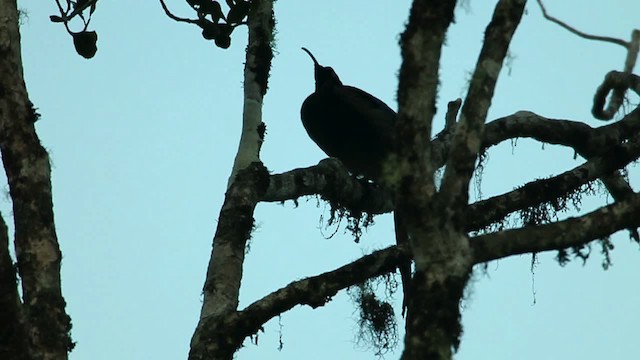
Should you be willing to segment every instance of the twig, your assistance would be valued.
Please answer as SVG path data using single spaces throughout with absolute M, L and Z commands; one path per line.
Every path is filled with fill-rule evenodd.
M 626 74 L 631 74 L 637 60 L 638 53 L 640 46 L 640 30 L 635 30 L 632 32 L 631 41 L 627 42 L 623 40 L 611 37 L 599 36 L 587 34 L 576 29 L 562 21 L 549 15 L 541 0 L 537 0 L 540 7 L 545 18 L 559 25 L 574 34 L 586 39 L 608 42 L 623 46 L 628 50 L 623 72 Z M 601 90 L 602 86 L 598 90 L 592 111 L 593 116 L 597 119 L 602 120 L 611 120 L 618 111 L 624 102 L 626 89 L 618 88 L 614 88 L 606 110 L 603 109 L 606 102 L 606 98 L 597 103 Z M 609 90 L 604 95 L 608 95 Z
M 164 1 L 165 0 L 159 0 L 163 9 L 168 17 L 178 22 L 183 22 L 193 24 L 199 24 L 199 21 L 186 18 L 182 18 L 175 15 L 170 11 Z
M 456 124 L 456 121 L 458 113 L 462 103 L 462 99 L 458 98 L 458 99 L 449 102 L 447 112 L 445 118 L 445 129 L 449 129 L 454 125 Z
M 572 33 L 586 39 L 613 43 L 624 47 L 629 49 L 630 43 L 620 39 L 610 37 L 593 35 L 587 34 L 583 32 L 578 30 L 564 22 L 548 14 L 541 0 L 537 0 L 538 3 L 542 11 L 544 17 L 548 20 L 555 23 L 571 32 Z

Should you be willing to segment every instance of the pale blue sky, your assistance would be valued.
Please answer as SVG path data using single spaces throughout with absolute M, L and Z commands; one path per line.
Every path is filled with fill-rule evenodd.
M 78 343 L 70 359 L 185 359 L 200 309 L 200 295 L 217 218 L 238 141 L 242 108 L 242 80 L 246 31 L 238 28 L 230 49 L 224 51 L 203 40 L 195 27 L 169 21 L 157 1 L 101 1 L 91 25 L 99 34 L 97 57 L 89 61 L 77 56 L 63 27 L 49 22 L 48 16 L 55 13 L 55 2 L 19 2 L 29 15 L 22 27 L 25 74 L 30 97 L 43 116 L 37 125 L 42 142 L 51 153 L 56 223 L 63 253 L 63 290 L 74 325 L 73 337 Z M 614 237 L 613 268 L 603 272 L 597 246 L 585 267 L 578 260 L 561 269 L 553 260 L 554 254 L 542 254 L 533 277 L 530 270 L 530 255 L 489 263 L 487 275 L 478 270 L 463 307 L 464 337 L 457 359 L 630 359 L 637 356 L 640 253 L 623 232 Z M 298 117 L 301 103 L 313 89 L 312 62 L 299 48 L 306 45 L 323 65 L 331 65 L 345 83 L 363 88 L 394 107 L 400 58 L 397 41 L 408 14 L 409 1 L 281 1 L 276 2 L 277 46 L 263 114 L 268 131 L 261 158 L 274 173 L 317 163 L 324 155 L 306 135 Z M 579 39 L 545 20 L 532 0 L 513 43 L 510 73 L 503 72 L 490 113 L 491 119 L 521 110 L 598 125 L 589 112 L 594 91 L 608 70 L 620 70 L 626 53 L 619 47 Z M 257 226 L 247 258 L 241 298 L 242 306 L 294 280 L 336 268 L 366 252 L 393 244 L 393 226 L 388 216 L 382 216 L 357 245 L 342 229 L 330 240 L 318 229 L 320 216 L 329 214 L 313 197 L 295 205 L 259 204 L 256 214 Z M 357 327 L 354 309 L 343 292 L 324 308 L 313 310 L 299 307 L 281 316 L 283 351 L 278 351 L 278 319 L 267 324 L 257 346 L 247 342 L 236 359 L 371 359 L 374 353 L 353 343 Z M 507 191 L 536 177 L 551 175 L 580 164 L 571 151 L 520 140 L 514 149 L 508 143 L 491 150 L 481 187 L 485 197 Z M 494 2 L 469 1 L 468 10 L 459 8 L 445 48 L 441 71 L 440 110 L 450 100 L 463 96 Z M 548 2 L 549 11 L 585 31 L 628 39 L 633 28 L 639 26 L 640 3 L 631 0 L 601 1 Z M 166 0 L 178 15 L 191 16 L 185 1 Z M 611 200 L 599 195 L 584 203 L 587 210 Z M 7 198 L 0 204 L 4 216 L 11 216 Z M 636 168 L 630 173 L 633 185 L 640 186 Z M 434 132 L 440 131 L 443 115 L 440 111 Z M 403 345 L 386 357 L 398 358 Z

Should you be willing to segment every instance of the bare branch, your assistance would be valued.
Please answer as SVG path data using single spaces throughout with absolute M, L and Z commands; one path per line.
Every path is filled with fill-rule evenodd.
M 467 223 L 467 231 L 477 230 L 489 224 L 500 220 L 512 212 L 525 208 L 534 206 L 547 201 L 552 201 L 563 195 L 576 190 L 581 186 L 625 166 L 640 157 L 640 140 L 634 137 L 634 140 L 613 147 L 605 154 L 591 159 L 585 163 L 573 169 L 553 177 L 534 181 L 508 193 L 477 202 L 467 208 L 465 218 L 469 219 Z M 627 198 L 628 194 L 619 199 Z
M 179 17 L 173 14 L 168 8 L 164 1 L 165 0 L 159 0 L 163 9 L 164 10 L 166 15 L 173 20 L 179 22 L 183 22 L 193 24 L 198 24 L 201 23 L 197 20 Z
M 593 128 L 581 122 L 567 120 L 549 119 L 531 112 L 521 111 L 503 118 L 490 122 L 486 126 L 482 148 L 485 149 L 508 139 L 521 138 L 531 138 L 546 143 L 568 146 L 587 159 L 601 153 L 614 144 L 618 144 L 629 139 L 640 131 L 640 109 L 636 108 L 619 121 L 599 128 Z M 432 143 L 432 158 L 436 167 L 442 166 L 451 145 L 451 131 L 442 131 Z M 626 181 L 617 174 L 602 177 L 603 181 L 610 193 L 618 200 L 622 200 L 625 194 L 633 193 Z
M 257 301 L 242 311 L 229 315 L 227 322 L 243 336 L 248 336 L 258 331 L 263 323 L 298 304 L 306 304 L 315 307 L 324 305 L 336 292 L 358 282 L 362 278 L 373 277 L 393 270 L 404 256 L 409 256 L 408 250 L 400 251 L 395 246 L 362 258 L 337 270 L 295 282 Z M 510 193 L 472 205 L 468 211 L 468 218 L 482 218 L 488 207 L 502 208 L 512 206 L 524 207 L 530 199 L 537 203 L 549 199 L 596 178 L 626 164 L 640 155 L 640 140 L 635 139 L 613 147 L 606 155 L 595 157 L 579 167 L 550 179 L 536 181 Z M 475 255 L 476 263 L 507 255 L 501 255 L 500 251 L 525 251 L 517 246 L 513 247 L 507 241 L 493 238 L 491 234 L 474 238 L 471 242 Z M 536 251 L 549 250 L 588 242 L 599 236 L 609 235 L 604 229 L 612 232 L 630 225 L 625 222 L 615 222 L 616 228 L 601 228 L 594 224 L 590 229 L 601 231 L 587 236 L 564 238 L 559 242 L 548 241 L 536 245 Z M 560 222 L 559 228 L 549 228 L 544 234 L 551 232 L 550 239 L 557 233 L 561 233 L 567 228 L 571 228 L 573 223 Z M 333 160 L 323 160 L 318 167 L 326 166 L 334 171 L 345 171 L 342 167 Z M 589 219 L 593 221 L 610 222 L 611 217 L 598 221 L 592 212 Z M 552 125 L 558 122 L 544 119 L 542 123 Z M 604 210 L 595 214 L 607 214 L 609 210 Z M 584 124 L 565 122 L 565 125 Z M 479 220 L 478 224 L 488 222 L 485 216 L 485 221 Z M 299 171 L 312 171 L 311 167 Z M 627 213 L 636 211 L 630 208 Z M 525 244 L 524 240 L 516 244 Z M 632 225 L 640 222 L 636 220 Z M 527 231 L 532 228 L 521 229 Z
M 605 77 L 602 84 L 598 88 L 594 97 L 592 113 L 595 118 L 602 120 L 609 120 L 613 118 L 622 104 L 625 91 L 629 89 L 633 90 L 636 94 L 640 95 L 640 77 L 630 73 L 611 71 Z M 615 91 L 606 110 L 604 108 L 608 95 L 611 91 Z M 622 94 L 622 97 L 616 95 L 616 92 Z
M 600 36 L 590 35 L 580 31 L 560 20 L 551 16 L 547 13 L 546 9 L 541 0 L 537 0 L 540 7 L 545 18 L 559 25 L 574 34 L 586 39 L 607 42 L 623 46 L 627 51 L 623 73 L 630 75 L 636 63 L 640 46 L 640 30 L 633 30 L 630 42 L 615 38 Z M 598 90 L 592 112 L 595 118 L 601 120 L 611 120 L 622 105 L 624 101 L 624 95 L 626 88 L 613 88 L 613 93 L 606 111 L 603 109 L 606 102 L 606 97 L 611 89 L 601 95 L 602 85 Z
M 280 202 L 288 200 L 294 200 L 302 196 L 318 194 L 333 204 L 355 211 L 362 211 L 374 214 L 379 214 L 394 211 L 393 195 L 388 191 L 370 182 L 355 180 L 338 160 L 331 157 L 320 161 L 318 165 L 306 168 L 296 169 L 280 174 L 271 175 L 269 187 L 261 201 L 270 202 Z
M 624 47 L 628 49 L 630 45 L 629 43 L 623 40 L 611 37 L 599 36 L 587 34 L 578 30 L 564 22 L 552 16 L 547 13 L 546 9 L 541 0 L 537 0 L 538 3 L 542 11 L 544 17 L 548 20 L 559 25 L 574 34 L 580 37 L 591 40 L 607 42 L 619 45 Z
M 526 4 L 526 0 L 501 0 L 496 7 L 492 19 L 485 32 L 485 39 L 473 75 L 468 93 L 461 110 L 460 120 L 456 127 L 440 191 L 441 197 L 445 202 L 441 206 L 453 205 L 455 209 L 461 209 L 468 204 L 468 188 L 482 140 L 485 120 L 493 97 L 496 84 L 513 35 L 520 21 Z
M 454 125 L 456 124 L 458 113 L 462 103 L 462 99 L 458 98 L 458 99 L 449 102 L 448 105 L 447 112 L 445 118 L 445 129 L 449 129 Z
M 548 119 L 530 112 L 519 112 L 513 115 L 492 122 L 487 125 L 484 147 L 488 147 L 499 143 L 507 139 L 520 137 L 531 138 L 546 143 L 568 146 L 572 148 L 579 154 L 587 159 L 607 151 L 611 146 L 624 142 L 640 131 L 640 108 L 636 108 L 619 121 L 599 128 L 593 128 L 583 123 L 566 120 Z M 609 191 L 617 201 L 623 200 L 625 196 L 633 192 L 627 181 L 616 172 L 614 174 L 603 176 L 601 179 Z
M 265 322 L 297 305 L 308 305 L 314 308 L 325 305 L 339 291 L 368 279 L 394 271 L 399 263 L 411 255 L 408 249 L 393 246 L 365 256 L 335 270 L 294 282 L 258 300 L 243 310 L 229 314 L 224 321 L 225 335 L 229 337 L 228 342 L 238 344 L 246 337 L 258 332 Z M 475 258 L 474 262 L 479 263 L 517 254 L 559 249 L 584 244 L 627 227 L 640 226 L 640 219 L 636 215 L 640 210 L 640 195 L 634 195 L 629 200 L 602 208 L 584 216 L 550 224 L 505 231 L 473 238 L 471 242 Z M 214 328 L 217 324 L 205 321 L 205 327 Z
M 338 291 L 363 282 L 368 279 L 376 277 L 390 272 L 394 272 L 398 263 L 409 258 L 409 249 L 403 249 L 393 246 L 388 248 L 374 252 L 335 270 L 311 277 L 293 282 L 285 287 L 278 290 L 253 303 L 243 310 L 239 312 L 231 314 L 226 321 L 234 331 L 229 331 L 240 336 L 239 340 L 256 333 L 267 321 L 297 305 L 308 305 L 314 308 L 326 305 Z
M 631 73 L 635 66 L 640 48 L 640 30 L 634 29 L 632 32 L 631 41 L 628 48 L 627 57 L 625 61 L 624 70 L 622 70 L 626 73 Z
M 635 194 L 624 201 L 601 208 L 583 216 L 549 224 L 527 227 L 519 229 L 503 231 L 477 237 L 471 240 L 471 244 L 474 250 L 475 263 L 480 263 L 519 254 L 539 252 L 566 248 L 586 244 L 591 241 L 608 236 L 613 233 L 625 228 L 636 228 L 640 226 L 640 194 Z

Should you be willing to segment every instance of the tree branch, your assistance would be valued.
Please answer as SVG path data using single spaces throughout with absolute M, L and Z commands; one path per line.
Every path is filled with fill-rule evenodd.
M 409 254 L 408 249 L 399 249 L 396 245 L 388 248 L 374 252 L 335 270 L 311 277 L 293 282 L 253 303 L 243 310 L 229 315 L 225 322 L 237 337 L 235 342 L 240 344 L 243 339 L 258 332 L 264 323 L 297 305 L 308 305 L 313 308 L 325 305 L 339 291 L 367 280 L 394 271 L 399 262 L 408 258 Z
M 458 98 L 458 99 L 449 102 L 448 105 L 447 112 L 445 116 L 445 130 L 447 129 L 451 129 L 456 123 L 459 110 L 462 104 L 462 99 Z
M 474 238 L 471 242 L 474 250 L 475 263 L 480 263 L 519 254 L 556 250 L 583 245 L 593 240 L 606 237 L 615 232 L 625 228 L 635 228 L 640 226 L 640 194 L 634 194 L 624 201 L 604 207 L 582 216 L 544 225 L 532 226 L 485 235 Z
M 379 186 L 369 182 L 360 181 L 351 176 L 339 160 L 332 158 L 328 158 L 320 161 L 318 165 L 306 168 L 295 169 L 281 174 L 271 175 L 268 189 L 261 201 L 270 202 L 280 202 L 288 200 L 294 200 L 302 196 L 313 195 L 320 195 L 324 199 L 337 206 L 347 208 L 353 211 L 360 211 L 375 214 L 387 213 L 393 211 L 393 194 Z
M 257 332 L 265 322 L 299 304 L 315 307 L 324 305 L 338 291 L 353 285 L 364 279 L 380 275 L 394 270 L 404 256 L 410 256 L 408 250 L 400 251 L 395 246 L 366 256 L 339 269 L 310 278 L 297 281 L 257 301 L 241 312 L 230 314 L 225 322 L 245 337 Z M 620 145 L 613 146 L 605 155 L 595 157 L 578 167 L 552 178 L 533 182 L 509 193 L 471 205 L 465 216 L 476 219 L 477 224 L 488 224 L 492 215 L 486 211 L 491 208 L 497 208 L 505 214 L 541 201 L 550 200 L 606 173 L 623 166 L 640 156 L 640 139 L 633 139 Z M 513 247 L 504 240 L 494 241 L 493 234 L 477 237 L 471 240 L 471 245 L 474 250 L 475 262 L 482 262 L 509 255 L 499 255 L 506 251 L 529 252 L 519 249 L 535 247 L 535 251 L 551 250 L 586 243 L 592 240 L 628 226 L 640 226 L 640 220 L 633 222 L 614 222 L 615 228 L 601 228 L 598 224 L 590 227 L 601 231 L 587 238 L 574 235 L 555 243 L 552 236 L 538 236 L 549 240 L 537 245 L 531 245 L 522 240 Z M 345 171 L 335 160 L 323 160 L 318 167 L 326 166 L 329 171 Z M 565 229 L 575 227 L 575 223 L 562 223 L 554 230 L 544 230 L 546 234 L 562 233 Z M 609 222 L 612 218 L 596 219 L 599 214 L 608 214 L 608 209 L 588 215 L 592 221 Z M 312 171 L 310 168 L 295 170 L 301 172 Z M 635 207 L 627 211 L 632 213 Z M 517 230 L 508 230 L 509 234 Z M 529 227 L 519 230 L 532 229 Z M 541 122 L 548 123 L 548 119 Z
M 565 194 L 570 193 L 578 189 L 583 185 L 625 166 L 640 157 L 640 142 L 639 138 L 634 139 L 621 145 L 614 146 L 605 154 L 593 158 L 581 165 L 551 178 L 533 181 L 513 191 L 481 201 L 474 203 L 465 210 L 465 218 L 470 219 L 467 223 L 467 231 L 472 231 L 480 229 L 488 224 L 499 221 L 512 212 L 537 205 L 543 202 L 553 201 Z
M 429 147 L 433 118 L 436 112 L 436 103 L 441 53 L 447 29 L 454 20 L 455 0 L 445 1 L 437 1 L 415 0 L 412 4 L 407 25 L 400 38 L 401 55 L 403 60 L 399 71 L 398 100 L 398 119 L 396 123 L 396 138 L 404 140 L 398 142 L 396 151 L 398 159 L 391 167 L 394 171 L 387 175 L 386 183 L 400 186 L 398 197 L 401 207 L 405 207 L 404 201 L 412 199 L 413 204 L 428 203 L 435 190 L 433 179 L 434 169 L 429 166 Z M 403 213 L 415 213 L 415 211 L 403 211 Z M 422 191 L 415 191 L 418 187 Z
M 275 22 L 273 16 L 273 0 L 255 0 L 251 2 L 248 17 L 249 37 L 245 64 L 243 120 L 242 135 L 213 241 L 213 245 L 203 292 L 203 301 L 199 322 L 192 337 L 189 360 L 220 359 L 230 359 L 242 342 L 234 343 L 234 337 L 222 325 L 226 316 L 237 310 L 246 246 L 254 225 L 253 217 L 256 204 L 263 196 L 269 184 L 268 171 L 260 161 L 259 154 L 264 135 L 265 128 L 262 122 L 262 102 L 267 90 L 267 81 L 273 55 L 271 44 Z
M 61 254 L 55 229 L 51 187 L 51 170 L 48 154 L 41 144 L 35 130 L 35 122 L 39 117 L 29 99 L 23 77 L 17 7 L 15 0 L 0 0 L 0 70 L 0 143 L 0 149 L 9 187 L 13 208 L 15 231 L 15 248 L 19 275 L 21 279 L 24 312 L 30 336 L 30 348 L 39 358 L 54 359 L 67 359 L 67 353 L 74 347 L 70 336 L 71 322 L 65 311 L 65 302 L 62 296 L 60 280 L 60 268 Z
M 557 24 L 578 36 L 586 39 L 607 42 L 623 46 L 627 51 L 623 73 L 631 75 L 637 59 L 640 46 L 640 30 L 633 30 L 631 37 L 631 41 L 627 42 L 620 39 L 601 36 L 590 35 L 580 31 L 560 20 L 551 16 L 547 13 L 546 9 L 541 0 L 537 0 L 540 7 L 545 18 Z M 624 101 L 624 97 L 626 88 L 616 87 L 613 91 L 611 98 L 606 110 L 603 109 L 606 101 L 606 96 L 609 92 L 604 93 L 604 98 L 600 99 L 598 92 L 595 99 L 592 111 L 593 116 L 597 119 L 602 120 L 611 120 L 622 105 Z
M 200 21 L 186 18 L 179 17 L 173 14 L 168 8 L 164 1 L 165 0 L 159 0 L 163 9 L 164 10 L 166 15 L 173 20 L 179 22 L 183 22 L 193 24 L 200 24 Z
M 592 113 L 595 118 L 602 120 L 611 120 L 617 112 L 622 103 L 626 90 L 630 89 L 640 96 L 640 77 L 630 73 L 611 71 L 605 77 L 602 84 L 598 88 L 594 97 Z M 607 109 L 604 108 L 606 104 L 607 96 L 612 90 L 614 93 Z M 623 95 L 621 99 L 616 102 L 612 100 L 616 98 L 616 92 L 620 93 Z
M 26 321 L 24 314 L 17 287 L 16 269 L 10 256 L 9 251 L 9 245 L 8 230 L 1 213 L 0 216 L 0 335 L 0 358 L 7 359 L 25 360 L 34 358 L 28 345 L 28 339 Z
M 622 46 L 628 49 L 629 47 L 629 43 L 623 40 L 615 38 L 602 36 L 593 35 L 587 34 L 578 30 L 564 22 L 552 16 L 547 13 L 546 9 L 541 0 L 537 0 L 538 3 L 542 11 L 544 17 L 548 20 L 559 25 L 574 34 L 580 37 L 591 40 L 607 42 Z
M 549 119 L 531 112 L 521 111 L 509 116 L 492 121 L 486 125 L 484 138 L 482 146 L 483 150 L 509 139 L 520 138 L 531 138 L 541 142 L 571 147 L 579 154 L 587 159 L 596 156 L 614 145 L 627 140 L 632 136 L 640 131 L 640 109 L 636 108 L 618 122 L 597 128 L 593 128 L 581 122 L 567 120 Z M 451 145 L 451 132 L 445 130 L 439 134 L 432 143 L 432 158 L 436 167 L 442 166 Z M 626 181 L 619 174 L 602 176 L 602 181 L 616 200 L 621 200 L 628 194 L 633 192 Z
M 411 255 L 409 250 L 393 246 L 365 256 L 338 269 L 294 282 L 260 299 L 241 311 L 229 314 L 224 321 L 224 328 L 238 338 L 233 341 L 238 344 L 246 337 L 258 332 L 264 323 L 297 305 L 308 305 L 314 308 L 325 305 L 339 291 L 368 279 L 394 271 L 398 264 Z M 629 227 L 640 226 L 640 219 L 636 215 L 640 210 L 640 195 L 634 195 L 629 200 L 602 208 L 584 216 L 550 224 L 505 231 L 473 238 L 471 244 L 474 254 L 474 263 L 480 263 L 516 254 L 554 250 L 585 244 L 595 239 L 605 237 L 618 230 Z M 637 143 L 632 146 L 635 151 L 639 151 L 640 145 Z M 598 159 L 604 167 L 605 158 Z
M 456 214 L 468 204 L 468 189 L 470 180 L 474 170 L 477 156 L 481 146 L 487 113 L 494 95 L 495 87 L 507 53 L 509 45 L 522 16 L 526 4 L 526 0 L 500 0 L 496 7 L 492 19 L 485 32 L 485 38 L 470 85 L 468 93 L 461 110 L 460 120 L 456 127 L 439 195 L 442 200 L 441 207 L 453 207 L 452 214 Z M 457 225 L 461 229 L 462 223 Z
M 596 128 L 591 127 L 583 122 L 560 119 L 552 119 L 527 111 L 521 111 L 492 121 L 486 124 L 481 147 L 482 151 L 509 139 L 524 138 L 530 138 L 544 143 L 567 146 L 573 149 L 584 157 L 594 156 L 606 150 L 609 146 L 623 142 L 640 132 L 640 109 L 636 108 L 626 115 L 620 121 Z M 444 129 L 432 142 L 431 149 L 433 166 L 437 168 L 442 167 L 452 146 L 452 132 Z
M 633 192 L 626 180 L 616 172 L 612 175 L 608 169 L 618 168 L 612 165 L 623 159 L 612 159 L 607 166 L 593 165 L 611 156 L 610 149 L 630 140 L 632 134 L 640 133 L 640 109 L 635 109 L 620 121 L 597 128 L 593 128 L 581 122 L 546 118 L 530 112 L 523 111 L 492 121 L 486 125 L 482 147 L 483 151 L 508 139 L 521 138 L 530 138 L 542 142 L 570 147 L 587 159 L 592 161 L 550 179 L 535 181 L 515 191 L 473 204 L 465 212 L 470 220 L 467 230 L 471 231 L 479 229 L 507 215 L 511 212 L 552 200 L 549 188 L 571 190 L 593 180 L 592 175 L 601 178 L 614 198 L 619 202 Z M 394 205 L 389 193 L 369 183 L 363 183 L 352 178 L 337 160 L 324 159 L 317 166 L 301 169 L 297 169 L 281 174 L 272 175 L 269 189 L 262 201 L 277 201 L 294 200 L 301 196 L 318 194 L 329 201 L 354 210 L 375 214 L 393 211 Z M 442 159 L 446 158 L 451 139 L 450 132 L 444 131 L 432 141 L 432 150 L 435 166 L 442 166 Z M 499 210 L 495 213 L 487 210 L 494 206 Z M 601 169 L 594 172 L 585 169 L 596 169 Z M 522 202 L 526 197 L 528 202 Z

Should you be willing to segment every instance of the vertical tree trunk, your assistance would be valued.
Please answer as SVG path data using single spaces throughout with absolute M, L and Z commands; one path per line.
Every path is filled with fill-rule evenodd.
M 16 271 L 9 253 L 9 247 L 8 230 L 3 218 L 0 215 L 0 359 L 4 359 L 27 360 L 32 358 L 29 348 L 28 349 L 26 326 L 22 306 L 17 289 L 17 282 Z
M 431 123 L 435 110 L 424 105 L 435 101 L 438 73 L 428 68 L 432 66 L 438 67 L 441 48 L 447 28 L 453 20 L 454 1 L 430 1 L 416 0 L 413 5 L 409 24 L 402 37 L 403 63 L 401 72 L 399 96 L 400 112 L 399 132 L 412 140 L 402 144 L 400 149 L 403 175 L 398 194 L 398 205 L 405 217 L 416 266 L 416 273 L 412 283 L 413 295 L 409 303 L 404 359 L 451 359 L 453 350 L 457 349 L 462 331 L 459 307 L 473 264 L 473 255 L 466 231 L 466 220 L 463 215 L 468 203 L 469 184 L 481 144 L 486 118 L 500 71 L 513 35 L 519 23 L 527 0 L 499 0 L 490 23 L 487 28 L 483 45 L 461 113 L 460 121 L 456 127 L 440 190 L 435 192 L 429 140 L 423 133 L 430 134 Z M 413 80 L 408 74 L 413 74 L 423 82 Z M 428 100 L 420 100 L 419 96 L 426 93 Z M 426 59 L 421 59 L 422 54 L 426 54 Z
M 416 271 L 412 284 L 414 293 L 409 303 L 409 307 L 406 327 L 405 348 L 401 359 L 429 359 L 440 360 L 452 358 L 452 351 L 458 348 L 462 331 L 459 305 L 472 268 L 472 257 L 467 237 L 463 234 L 448 233 L 439 231 L 432 228 L 428 237 L 419 237 L 422 241 L 426 241 L 432 248 L 430 259 L 426 264 L 416 264 Z
M 253 0 L 248 18 L 249 36 L 245 65 L 243 127 L 239 146 L 213 242 L 213 247 L 203 292 L 204 296 L 199 323 L 192 338 L 189 359 L 231 359 L 244 340 L 244 335 L 237 334 L 225 327 L 225 319 L 237 311 L 246 244 L 253 229 L 253 216 L 256 205 L 268 187 L 269 181 L 269 173 L 260 161 L 259 153 L 265 134 L 265 126 L 262 122 L 262 102 L 267 90 L 267 82 L 273 55 L 271 45 L 275 25 L 272 0 Z
M 23 76 L 16 0 L 0 0 L 0 76 L 0 150 L 9 185 L 15 225 L 15 246 L 18 270 L 21 279 L 23 300 L 18 306 L 24 316 L 31 359 L 67 359 L 67 353 L 73 346 L 69 333 L 71 326 L 70 319 L 65 310 L 65 302 L 62 296 L 60 281 L 60 267 L 61 255 L 55 230 L 50 177 L 51 171 L 47 152 L 41 145 L 36 133 L 34 123 L 39 117 L 28 98 Z M 9 311 L 3 308 L 0 312 Z

